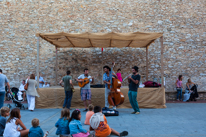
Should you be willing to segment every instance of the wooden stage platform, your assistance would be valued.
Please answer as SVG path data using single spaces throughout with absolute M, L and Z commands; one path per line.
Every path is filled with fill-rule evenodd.
M 36 98 L 36 108 L 62 108 L 63 103 L 65 97 L 64 88 L 63 88 L 59 86 L 53 86 L 55 87 L 43 88 L 39 88 L 38 92 L 40 96 L 39 98 Z M 163 88 L 139 88 L 138 90 L 138 94 L 137 98 L 139 105 L 140 108 L 166 108 L 165 93 L 165 89 Z M 105 101 L 105 89 L 103 88 L 91 88 L 92 96 L 92 104 L 94 105 L 98 105 L 102 107 L 104 107 Z M 75 92 L 74 92 L 71 104 L 71 108 L 83 108 L 84 106 L 82 100 L 81 102 L 80 89 L 79 87 L 75 87 Z M 122 87 L 121 90 L 125 97 L 124 103 L 121 105 L 117 107 L 119 108 L 131 108 L 131 107 L 128 96 L 128 88 L 126 87 Z

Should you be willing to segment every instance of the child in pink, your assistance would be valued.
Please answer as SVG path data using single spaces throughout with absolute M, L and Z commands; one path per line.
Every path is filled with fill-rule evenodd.
M 91 116 L 95 113 L 93 112 L 94 106 L 91 104 L 88 106 L 89 110 L 86 114 L 86 118 L 84 124 L 86 125 L 90 125 L 90 121 L 89 123 Z
M 119 82 L 122 82 L 121 71 L 121 69 L 118 69 L 116 74 L 118 79 L 121 81 Z

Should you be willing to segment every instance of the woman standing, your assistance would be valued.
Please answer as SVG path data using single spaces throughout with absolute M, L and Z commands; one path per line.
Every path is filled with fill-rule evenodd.
M 118 69 L 116 74 L 118 79 L 121 81 L 119 82 L 122 82 L 121 69 Z
M 33 111 L 35 107 L 35 99 L 36 95 L 38 98 L 39 96 L 36 89 L 37 85 L 37 81 L 35 80 L 35 76 L 36 75 L 32 74 L 31 73 L 30 78 L 28 81 L 28 88 L 26 92 L 27 96 L 28 108 L 28 110 Z
M 190 98 L 190 95 L 193 91 L 191 89 L 193 85 L 194 85 L 196 84 L 192 82 L 191 79 L 188 79 L 188 83 L 187 81 L 186 86 L 184 97 L 184 100 L 182 101 L 187 101 L 188 102 Z
M 177 101 L 181 100 L 180 101 L 182 100 L 182 89 L 183 87 L 182 82 L 183 76 L 181 75 L 179 75 L 178 79 L 176 81 L 177 97 Z M 180 94 L 180 99 L 179 97 Z M 178 98 L 179 98 L 179 99 L 178 100 Z

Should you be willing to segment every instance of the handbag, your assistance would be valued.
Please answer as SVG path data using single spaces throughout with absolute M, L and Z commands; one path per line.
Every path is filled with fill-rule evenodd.
M 28 89 L 28 85 L 29 85 L 27 80 L 27 83 L 24 87 L 25 91 L 26 90 Z

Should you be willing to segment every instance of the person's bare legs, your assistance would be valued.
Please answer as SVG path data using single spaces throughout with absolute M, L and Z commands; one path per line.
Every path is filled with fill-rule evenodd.
M 25 102 L 26 93 L 27 92 L 23 92 L 23 99 Z
M 120 133 L 115 130 L 111 128 L 112 133 L 111 131 L 111 133 L 116 135 L 119 136 L 120 136 Z
M 88 100 L 88 107 L 91 103 L 91 100 Z
M 25 129 L 27 130 L 22 130 L 20 131 L 21 135 L 21 137 L 23 137 L 27 135 L 28 135 L 29 131 L 29 129 Z
M 87 106 L 87 101 L 86 100 L 82 101 L 84 102 L 85 109 L 87 109 L 88 105 L 92 104 L 91 103 L 91 100 L 88 100 L 88 104 Z
M 83 101 L 85 108 L 86 110 L 87 108 L 87 101 L 85 100 Z

